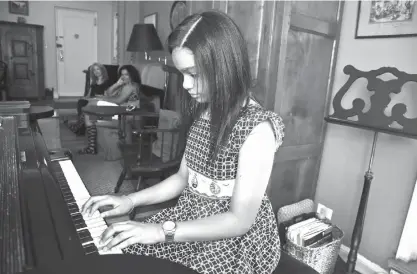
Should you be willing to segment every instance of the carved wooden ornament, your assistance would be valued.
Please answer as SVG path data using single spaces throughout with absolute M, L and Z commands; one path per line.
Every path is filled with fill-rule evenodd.
M 334 113 L 326 118 L 327 122 L 342 124 L 355 127 L 359 127 L 407 137 L 417 138 L 417 117 L 412 118 L 408 118 L 404 116 L 407 112 L 407 105 L 411 108 L 417 108 L 417 101 L 404 103 L 398 103 L 393 106 L 391 110 L 391 116 L 385 115 L 384 111 L 390 103 L 392 99 L 390 93 L 398 94 L 402 91 L 402 87 L 408 82 L 417 82 L 417 74 L 410 74 L 400 71 L 393 67 L 384 67 L 366 72 L 358 70 L 351 65 L 347 65 L 343 70 L 345 74 L 350 75 L 347 81 L 336 94 L 333 100 Z M 354 99 L 352 103 L 352 108 L 348 109 L 343 108 L 342 103 L 343 98 L 347 93 L 354 82 L 361 78 L 365 78 L 369 81 L 366 87 L 369 92 L 375 92 L 370 97 L 370 109 L 364 113 L 365 103 L 364 99 L 358 98 Z M 385 81 L 377 76 L 389 73 L 397 78 Z M 417 92 L 417 89 L 412 91 Z M 348 119 L 354 117 L 355 119 Z

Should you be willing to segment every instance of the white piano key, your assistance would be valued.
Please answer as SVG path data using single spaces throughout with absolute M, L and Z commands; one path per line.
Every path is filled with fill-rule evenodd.
M 86 246 L 90 244 L 94 244 L 98 249 L 100 255 L 115 254 L 123 254 L 122 250 L 116 248 L 111 250 L 103 251 L 102 247 L 106 245 L 111 239 L 102 245 L 99 242 L 101 237 L 104 232 L 108 227 L 107 224 L 101 216 L 99 211 L 95 211 L 90 217 L 88 214 L 81 214 L 86 226 L 76 230 L 79 232 L 84 230 L 88 230 L 93 240 L 88 242 L 82 243 L 82 246 Z M 65 160 L 63 161 L 59 161 L 61 168 L 67 182 L 69 190 L 74 198 L 75 202 L 69 203 L 73 205 L 76 204 L 80 210 L 87 201 L 91 196 L 75 168 L 71 160 Z M 80 212 L 69 213 L 73 215 L 79 214 Z M 68 190 L 64 192 L 68 193 Z

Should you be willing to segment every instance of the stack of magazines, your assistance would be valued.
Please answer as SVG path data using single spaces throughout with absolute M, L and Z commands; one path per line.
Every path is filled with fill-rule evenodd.
M 328 243 L 332 241 L 332 234 L 333 226 L 324 222 L 317 218 L 313 217 L 293 224 L 287 228 L 286 236 L 288 240 L 300 246 L 313 248 L 321 246 Z

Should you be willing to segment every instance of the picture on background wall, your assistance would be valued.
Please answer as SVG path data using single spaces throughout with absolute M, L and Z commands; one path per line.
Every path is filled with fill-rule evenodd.
M 14 14 L 25 15 L 29 15 L 29 1 L 9 1 L 9 13 Z
M 148 15 L 144 17 L 144 23 L 147 24 L 153 24 L 156 30 L 157 28 L 157 13 L 153 13 L 153 14 Z
M 355 38 L 373 38 L 404 37 L 417 36 L 417 10 L 416 0 L 390 0 L 386 1 L 359 1 L 358 6 L 357 24 Z
M 414 0 L 408 0 L 406 1 L 372 1 L 371 6 L 371 11 L 369 21 L 371 23 L 380 23 L 402 21 L 411 21 L 413 14 L 413 9 L 415 2 Z

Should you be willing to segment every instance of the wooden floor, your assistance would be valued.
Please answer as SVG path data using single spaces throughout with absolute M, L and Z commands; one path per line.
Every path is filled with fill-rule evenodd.
M 72 150 L 74 155 L 74 164 L 91 195 L 100 195 L 112 193 L 116 182 L 121 170 L 121 166 L 119 161 L 104 161 L 103 157 L 100 153 L 97 155 L 79 155 L 75 152 L 86 144 L 86 137 L 78 137 L 68 130 L 66 126 L 61 123 L 60 126 L 60 134 L 62 147 L 68 148 Z M 164 208 L 175 204 L 175 200 L 162 204 L 141 209 L 137 214 L 136 219 L 141 219 L 155 213 Z M 135 187 L 135 181 L 126 180 L 121 189 L 121 194 L 127 194 L 133 192 Z M 345 274 L 346 265 L 339 256 L 335 269 L 334 274 Z M 121 218 L 114 218 L 109 220 L 110 223 L 127 219 L 123 217 Z

